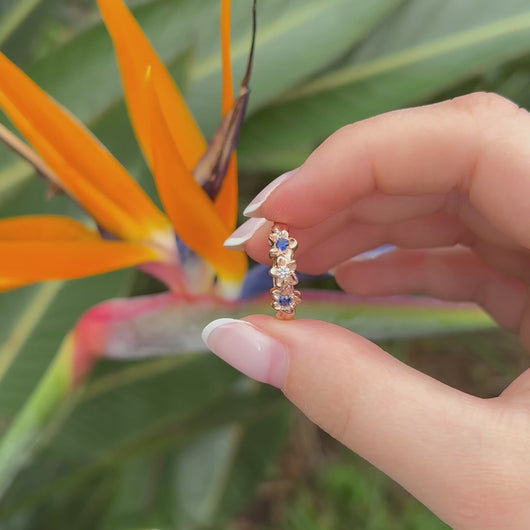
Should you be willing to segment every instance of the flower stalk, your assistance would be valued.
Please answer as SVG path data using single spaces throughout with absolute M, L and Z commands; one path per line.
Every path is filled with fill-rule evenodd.
M 64 340 L 57 354 L 23 408 L 2 438 L 0 444 L 0 500 L 20 471 L 31 459 L 36 450 L 45 444 L 56 431 L 75 404 L 76 400 L 74 396 L 80 389 L 74 390 L 72 383 L 73 335 L 69 334 Z

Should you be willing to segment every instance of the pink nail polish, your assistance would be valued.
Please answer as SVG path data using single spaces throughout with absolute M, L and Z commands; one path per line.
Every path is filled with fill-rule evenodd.
M 298 168 L 294 169 L 281 175 L 267 185 L 250 203 L 243 212 L 243 215 L 251 217 L 259 217 L 260 215 L 259 209 L 273 191 L 290 177 L 294 175 L 297 172 Z
M 241 250 L 243 246 L 260 228 L 268 223 L 272 226 L 272 222 L 268 221 L 263 218 L 251 218 L 236 229 L 224 243 L 224 247 L 236 250 Z
M 221 318 L 212 322 L 205 327 L 202 333 L 202 339 L 210 350 L 226 362 L 249 377 L 261 382 L 280 388 L 283 386 L 287 372 L 288 362 L 288 350 L 283 344 L 261 331 L 253 325 L 245 321 L 228 318 Z

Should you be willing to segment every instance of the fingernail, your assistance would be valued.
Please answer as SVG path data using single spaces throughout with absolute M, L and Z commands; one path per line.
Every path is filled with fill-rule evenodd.
M 283 387 L 288 365 L 288 351 L 284 345 L 261 331 L 253 325 L 245 321 L 228 318 L 221 318 L 209 323 L 202 332 L 202 339 L 211 351 L 226 362 L 244 374 L 260 382 L 266 383 L 279 388 Z
M 336 270 L 340 264 L 338 265 L 333 267 L 328 270 L 328 274 L 332 276 L 333 277 L 335 277 L 335 274 Z
M 241 250 L 244 244 L 263 226 L 267 223 L 273 224 L 272 223 L 263 218 L 251 218 L 244 223 L 233 232 L 226 240 L 223 245 L 227 248 L 237 250 Z
M 349 261 L 357 262 L 368 261 L 375 259 L 396 249 L 395 245 L 386 244 L 374 249 L 364 252 L 353 257 Z
M 255 217 L 260 216 L 259 211 L 260 208 L 273 191 L 290 177 L 294 175 L 298 169 L 298 168 L 292 170 L 281 175 L 267 185 L 250 203 L 243 212 L 243 215 L 251 217 Z
M 387 244 L 379 247 L 378 248 L 363 252 L 351 258 L 344 262 L 340 263 L 328 270 L 328 273 L 334 277 L 336 273 L 337 268 L 346 263 L 357 262 L 361 262 L 373 260 L 396 249 L 394 245 Z

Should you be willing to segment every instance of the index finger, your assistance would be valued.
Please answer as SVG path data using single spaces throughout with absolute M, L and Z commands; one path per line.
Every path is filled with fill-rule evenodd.
M 344 127 L 329 137 L 306 161 L 300 168 L 263 196 L 249 210 L 252 217 L 263 217 L 298 228 L 308 228 L 321 222 L 375 191 L 398 196 L 446 195 L 455 190 L 467 199 L 494 226 L 521 245 L 530 248 L 530 233 L 527 228 L 530 218 L 530 116 L 513 103 L 495 94 L 477 93 L 432 105 L 392 112 Z

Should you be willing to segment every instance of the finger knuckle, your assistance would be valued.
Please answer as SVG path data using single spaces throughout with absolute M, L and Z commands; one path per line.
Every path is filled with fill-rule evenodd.
M 324 140 L 317 150 L 334 147 L 345 148 L 352 145 L 357 137 L 360 128 L 359 125 L 360 121 L 356 123 L 350 123 L 342 126 L 333 132 L 329 137 Z
M 490 92 L 477 92 L 457 97 L 451 100 L 451 104 L 455 107 L 481 119 L 487 116 L 492 116 L 504 115 L 515 113 L 521 110 L 514 102 L 498 94 Z

